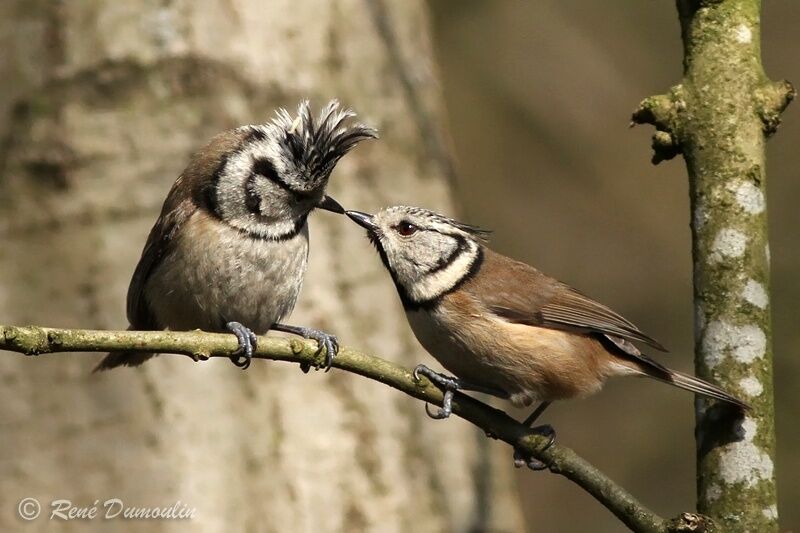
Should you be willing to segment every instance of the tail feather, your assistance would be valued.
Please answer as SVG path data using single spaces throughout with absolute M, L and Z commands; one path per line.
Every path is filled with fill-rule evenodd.
M 687 390 L 712 398 L 733 404 L 745 410 L 749 410 L 750 406 L 746 403 L 720 388 L 696 377 L 676 371 L 672 370 L 667 379 L 656 378 L 681 388 Z
M 127 352 L 113 352 L 106 355 L 93 370 L 92 373 L 108 370 L 121 366 L 138 366 L 155 355 L 157 355 L 153 353 Z
M 750 409 L 749 405 L 738 398 L 716 386 L 702 379 L 670 369 L 640 353 L 630 358 L 629 362 L 636 366 L 638 371 L 647 376 L 667 384 L 711 398 L 732 404 L 745 411 Z
M 744 410 L 749 410 L 751 407 L 745 402 L 737 398 L 719 387 L 701 379 L 688 374 L 670 369 L 642 355 L 637 360 L 640 364 L 640 369 L 648 376 L 665 383 L 711 398 L 730 403 Z
M 121 366 L 128 366 L 133 367 L 141 365 L 142 363 L 156 355 L 156 353 L 123 351 L 124 352 L 114 352 L 108 353 L 92 371 L 94 373 L 112 369 Z M 129 331 L 136 329 L 132 324 L 126 329 Z

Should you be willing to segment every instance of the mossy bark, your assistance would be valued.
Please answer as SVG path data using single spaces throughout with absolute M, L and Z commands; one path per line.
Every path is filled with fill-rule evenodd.
M 713 518 L 723 532 L 778 531 L 774 466 L 775 444 L 769 293 L 769 256 L 766 201 L 765 139 L 777 129 L 780 114 L 795 94 L 789 82 L 772 82 L 764 75 L 760 54 L 760 0 L 677 0 L 684 48 L 684 78 L 668 94 L 646 98 L 634 114 L 634 122 L 655 124 L 657 131 L 653 138 L 654 163 L 683 153 L 689 173 L 692 217 L 695 314 L 696 374 L 742 397 L 753 406 L 742 418 L 708 401 L 697 399 L 698 511 Z

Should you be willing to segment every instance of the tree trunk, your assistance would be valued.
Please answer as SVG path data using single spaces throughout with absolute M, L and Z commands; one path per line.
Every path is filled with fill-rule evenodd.
M 452 212 L 448 179 L 453 173 L 438 130 L 438 93 L 424 2 L 286 1 L 231 0 L 214 2 L 61 2 L 17 0 L 0 5 L 1 75 L 15 81 L 0 91 L 2 194 L 0 225 L 2 236 L 0 307 L 4 323 L 101 328 L 124 328 L 124 300 L 129 278 L 168 189 L 194 151 L 216 132 L 242 124 L 265 122 L 279 105 L 291 108 L 307 96 L 317 108 L 336 96 L 382 132 L 383 141 L 363 144 L 340 163 L 331 180 L 331 194 L 347 206 L 367 210 L 397 202 L 417 203 Z M 82 507 L 116 497 L 129 506 L 170 506 L 178 500 L 197 511 L 192 524 L 209 531 L 519 531 L 522 527 L 506 447 L 494 444 L 462 421 L 433 422 L 415 401 L 382 386 L 339 372 L 302 374 L 295 366 L 257 361 L 245 372 L 219 359 L 196 364 L 182 357 L 159 357 L 139 368 L 89 375 L 99 356 L 52 358 L 1 357 L 0 466 L 0 530 L 19 529 L 21 519 L 11 510 L 24 497 L 38 498 L 44 509 L 35 524 L 47 528 L 51 500 L 67 499 Z M 320 212 L 312 215 L 310 268 L 293 322 L 337 333 L 343 342 L 412 366 L 425 357 L 407 327 L 392 284 L 360 230 L 342 217 Z M 108 529 L 104 519 L 70 522 L 73 529 Z M 153 521 L 150 529 L 169 531 L 183 527 L 176 521 Z
M 654 136 L 655 162 L 683 153 L 689 172 L 692 215 L 697 374 L 746 399 L 754 408 L 734 424 L 721 408 L 701 399 L 697 400 L 698 511 L 714 518 L 722 532 L 778 531 L 774 462 L 775 452 L 772 360 L 769 297 L 769 251 L 767 235 L 765 140 L 778 126 L 780 114 L 795 94 L 788 82 L 770 83 L 763 71 L 760 54 L 760 0 L 677 0 L 684 47 L 684 79 L 670 93 L 645 100 L 633 119 L 657 125 L 658 130 Z

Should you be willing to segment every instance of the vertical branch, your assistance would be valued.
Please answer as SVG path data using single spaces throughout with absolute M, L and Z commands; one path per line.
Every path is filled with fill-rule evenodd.
M 765 139 L 777 129 L 780 114 L 795 94 L 789 82 L 770 82 L 763 72 L 760 54 L 760 0 L 677 0 L 684 48 L 684 78 L 668 94 L 647 98 L 633 115 L 634 122 L 655 124 L 657 131 L 653 136 L 654 164 L 682 152 L 689 173 L 692 217 L 695 316 L 696 368 L 698 375 L 743 397 L 754 407 L 744 418 L 733 417 L 717 405 L 697 399 L 698 511 L 714 518 L 723 531 L 778 531 L 774 466 L 775 443 L 769 289 L 769 251 L 767 235 Z

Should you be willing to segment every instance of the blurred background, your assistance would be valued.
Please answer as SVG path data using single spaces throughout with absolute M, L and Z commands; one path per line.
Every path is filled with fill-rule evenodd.
M 468 221 L 493 229 L 492 244 L 499 251 L 528 262 L 610 305 L 670 348 L 661 360 L 682 370 L 692 370 L 693 320 L 688 184 L 684 162 L 680 157 L 653 167 L 649 162 L 651 127 L 628 128 L 630 113 L 642 98 L 664 92 L 682 77 L 682 45 L 674 2 L 553 0 L 530 2 L 430 1 L 449 124 L 458 163 L 457 197 Z M 557 404 L 544 417 L 559 430 L 559 438 L 609 474 L 662 516 L 671 516 L 694 505 L 693 403 L 690 395 L 636 380 L 619 380 L 589 400 Z M 796 103 L 788 108 L 778 134 L 768 142 L 768 196 L 772 259 L 772 287 L 778 448 L 777 469 L 782 530 L 800 529 L 800 445 L 798 384 L 800 339 L 796 313 L 800 310 L 800 213 L 797 209 L 800 121 Z M 558 477 L 519 472 L 518 481 L 531 531 L 620 531 L 613 518 L 586 495 Z M 799 3 L 788 0 L 763 1 L 762 52 L 765 69 L 770 78 L 800 82 Z
M 396 203 L 422 204 L 494 230 L 492 247 L 538 267 L 614 308 L 671 349 L 660 361 L 691 372 L 693 335 L 688 183 L 681 157 L 654 167 L 649 163 L 651 127 L 628 128 L 630 114 L 642 98 L 665 91 L 680 79 L 682 51 L 674 2 L 557 0 L 531 2 L 474 0 L 177 0 L 54 2 L 47 0 L 0 1 L 0 303 L 0 323 L 117 329 L 125 328 L 124 301 L 130 276 L 166 193 L 194 151 L 221 129 L 267 120 L 275 109 L 309 97 L 317 106 L 336 96 L 381 131 L 382 141 L 359 146 L 340 163 L 331 181 L 331 194 L 345 205 L 368 211 Z M 302 374 L 289 364 L 254 364 L 246 373 L 221 360 L 196 365 L 182 357 L 159 357 L 138 369 L 89 375 L 99 355 L 28 358 L 5 353 L 0 364 L 0 530 L 240 531 L 618 532 L 624 529 L 610 513 L 575 485 L 548 472 L 512 471 L 511 450 L 457 419 L 436 423 L 426 417 L 421 404 L 385 387 L 342 372 Z M 693 401 L 690 394 L 648 382 L 620 379 L 589 400 L 558 403 L 545 414 L 563 443 L 573 448 L 660 515 L 670 517 L 694 507 Z M 410 367 L 427 357 L 410 334 L 392 284 L 358 227 L 322 213 L 311 217 L 312 246 L 308 276 L 292 322 L 333 331 L 343 342 Z M 780 511 L 782 531 L 800 531 L 800 463 L 797 386 L 800 367 L 798 214 L 800 117 L 795 101 L 768 147 L 768 162 Z M 114 496 L 134 505 L 170 505 L 178 499 L 199 510 L 193 522 L 21 522 L 15 505 L 28 495 L 42 500 L 69 498 L 82 505 Z M 800 83 L 798 1 L 769 0 L 763 8 L 763 59 L 768 76 Z

